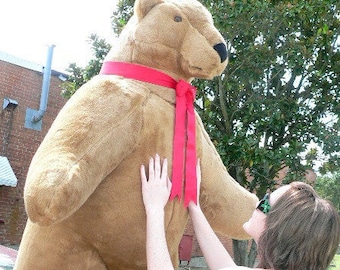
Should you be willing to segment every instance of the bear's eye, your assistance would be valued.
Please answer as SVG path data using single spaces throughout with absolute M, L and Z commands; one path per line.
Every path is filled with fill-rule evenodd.
M 175 22 L 181 22 L 182 21 L 182 17 L 180 16 L 175 16 L 174 19 Z

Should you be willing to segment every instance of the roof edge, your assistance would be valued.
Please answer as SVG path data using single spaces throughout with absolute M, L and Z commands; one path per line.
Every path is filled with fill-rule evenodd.
M 42 73 L 43 73 L 44 66 L 40 64 L 39 64 L 23 59 L 10 54 L 2 51 L 0 51 L 0 61 L 2 61 L 28 69 Z M 54 70 L 52 70 L 52 75 L 58 77 L 62 80 L 61 78 L 68 78 L 68 75 L 65 73 Z

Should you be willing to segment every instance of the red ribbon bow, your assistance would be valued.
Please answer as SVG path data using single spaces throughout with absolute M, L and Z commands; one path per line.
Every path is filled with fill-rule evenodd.
M 187 207 L 190 201 L 197 203 L 197 186 L 196 163 L 196 125 L 194 107 L 194 101 L 196 92 L 196 88 L 184 80 L 179 80 L 178 82 L 168 75 L 159 71 L 145 66 L 122 62 L 104 62 L 99 74 L 117 75 L 175 89 L 176 91 L 176 107 L 174 141 L 172 175 L 172 187 L 170 199 L 177 197 L 181 199 L 182 194 L 183 174 L 183 168 L 185 163 L 185 178 L 184 205 Z M 186 158 L 184 163 L 184 154 Z

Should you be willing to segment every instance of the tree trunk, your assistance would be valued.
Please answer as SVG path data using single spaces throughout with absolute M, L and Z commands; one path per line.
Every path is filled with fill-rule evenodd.
M 248 265 L 246 266 L 250 267 L 253 267 L 255 264 L 257 256 L 257 246 L 254 240 L 251 240 L 251 245 L 250 250 L 248 256 Z
M 234 240 L 233 238 L 233 246 L 234 260 L 235 262 L 238 266 L 242 266 L 253 267 L 256 260 L 257 253 L 257 249 L 256 244 L 254 240 L 250 240 L 251 242 L 250 249 L 248 248 L 250 243 L 249 241 L 245 240 Z
M 234 240 L 233 238 L 233 246 L 234 260 L 237 265 L 242 266 L 246 266 L 247 264 L 247 251 L 248 241 L 244 240 Z

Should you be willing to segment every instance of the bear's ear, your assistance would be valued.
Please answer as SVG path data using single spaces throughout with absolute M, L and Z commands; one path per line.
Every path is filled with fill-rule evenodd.
M 162 0 L 136 0 L 134 7 L 134 13 L 139 21 L 144 17 L 145 17 L 148 12 L 155 6 L 159 4 L 165 2 Z

